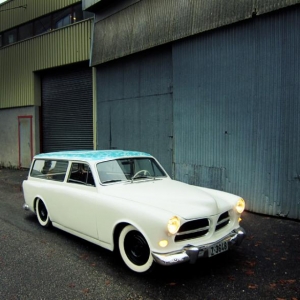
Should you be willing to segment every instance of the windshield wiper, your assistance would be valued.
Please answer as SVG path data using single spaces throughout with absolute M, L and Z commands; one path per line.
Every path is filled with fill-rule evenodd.
M 119 182 L 124 180 L 116 179 L 112 179 L 114 180 L 109 180 L 102 182 L 103 184 L 108 183 Z

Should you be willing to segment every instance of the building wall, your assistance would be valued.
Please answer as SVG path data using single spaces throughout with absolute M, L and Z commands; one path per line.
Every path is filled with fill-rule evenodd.
M 12 1 L 7 1 L 1 4 L 0 5 L 1 16 L 0 21 L 0 31 L 3 31 L 13 27 L 27 22 L 31 20 L 63 8 L 68 6 L 74 4 L 81 2 L 80 0 L 26 0 L 10 0 Z
M 93 39 L 94 47 L 92 48 L 91 65 L 95 65 L 154 47 L 217 28 L 238 22 L 276 10 L 299 3 L 299 0 L 245 0 L 241 1 L 231 0 L 211 0 L 207 1 L 191 0 L 146 0 L 134 1 L 130 0 L 116 1 L 91 0 L 84 3 L 84 7 L 90 10 L 97 10 L 95 21 Z M 130 5 L 122 9 L 118 9 L 117 2 L 130 2 Z M 111 14 L 111 8 L 108 3 L 113 5 L 116 10 Z M 107 13 L 106 17 L 100 17 Z
M 100 65 L 97 70 L 97 149 L 113 149 L 136 150 L 148 152 L 157 157 L 169 173 L 172 174 L 172 59 L 171 44 L 157 49 L 153 49 L 115 61 Z
M 19 127 L 18 117 L 32 117 L 32 139 L 33 137 L 32 149 L 35 153 L 39 147 L 39 127 L 34 124 L 39 124 L 39 112 L 37 108 L 33 106 L 28 107 L 16 108 L 4 109 L 0 110 L 0 135 L 1 139 L 0 160 L 0 167 L 11 167 L 15 168 L 19 167 L 19 130 L 18 125 Z
M 299 75 L 300 61 L 298 55 L 300 48 L 299 28 L 300 22 L 300 7 L 258 17 L 251 22 L 244 22 L 236 26 L 231 26 L 175 43 L 173 48 L 174 90 L 173 98 L 174 104 L 174 116 L 175 154 L 174 158 L 176 178 L 193 184 L 211 187 L 242 195 L 247 201 L 247 210 L 274 215 L 283 215 L 293 218 L 300 218 L 300 184 L 299 180 L 300 164 L 298 152 L 300 145 L 300 129 L 299 125 L 300 105 L 300 94 Z
M 35 72 L 46 69 L 88 60 L 90 52 L 90 43 L 92 20 L 88 19 L 54 31 L 22 41 L 0 49 L 0 109 L 3 108 L 33 105 L 40 105 L 40 100 L 39 79 Z
M 300 7 L 293 7 L 181 40 L 170 44 L 172 61 L 169 65 L 170 56 L 161 56 L 165 49 L 160 47 L 109 63 L 97 66 L 98 112 L 98 139 L 102 140 L 100 132 L 104 132 L 108 147 L 111 131 L 111 124 L 124 130 L 119 140 L 127 139 L 132 142 L 128 145 L 136 145 L 133 132 L 143 129 L 143 135 L 156 142 L 157 132 L 150 126 L 143 126 L 139 123 L 125 131 L 126 125 L 130 120 L 130 112 L 135 110 L 132 102 L 125 102 L 125 94 L 136 89 L 140 80 L 147 83 L 147 89 L 154 95 L 159 94 L 161 86 L 156 84 L 164 72 L 153 72 L 154 66 L 168 66 L 172 74 L 165 88 L 169 87 L 172 102 L 173 146 L 173 166 L 175 170 L 174 178 L 192 184 L 218 189 L 241 195 L 245 198 L 248 210 L 271 215 L 278 215 L 299 219 L 300 211 L 299 156 L 297 152 L 300 147 L 300 130 L 299 121 L 300 109 L 299 76 L 300 62 L 298 55 L 300 48 Z M 148 57 L 149 64 L 142 76 L 137 72 L 139 59 L 143 53 Z M 138 148 L 151 152 L 151 146 L 138 137 Z M 156 157 L 163 157 L 168 152 L 163 148 L 157 149 Z M 137 96 L 140 103 L 150 101 L 142 92 Z M 120 111 L 115 116 L 112 111 Z M 108 102 L 112 104 L 108 110 Z M 165 137 L 166 142 L 170 137 Z
M 19 166 L 19 154 L 18 137 L 15 133 L 15 115 L 32 115 L 33 129 L 33 154 L 40 152 L 40 121 L 36 116 L 41 104 L 41 71 L 45 72 L 49 69 L 57 67 L 65 66 L 89 60 L 90 50 L 91 33 L 93 20 L 88 19 L 21 41 L 0 48 L 0 114 L 6 117 L 2 119 L 3 125 L 0 132 L 0 139 L 3 145 L 0 149 L 0 161 L 5 165 Z M 12 27 L 16 26 L 54 11 L 76 3 L 80 3 L 80 1 L 70 0 L 58 0 L 44 1 L 30 0 L 26 1 L 20 0 L 8 1 L 0 6 L 1 13 L 0 24 L 0 31 L 2 32 Z M 26 6 L 26 8 L 15 8 L 19 6 Z M 36 113 L 33 114 L 30 110 Z

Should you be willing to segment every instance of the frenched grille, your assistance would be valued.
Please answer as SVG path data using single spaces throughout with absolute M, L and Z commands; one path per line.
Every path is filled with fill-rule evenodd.
M 210 221 L 206 218 L 202 219 L 200 219 L 189 221 L 183 224 L 180 228 L 178 232 L 175 237 L 175 242 L 179 242 L 180 241 L 193 239 L 201 237 L 205 235 L 209 232 Z M 216 226 L 215 231 L 217 231 L 223 228 L 229 224 L 230 222 L 230 218 L 228 210 L 219 216 Z
M 230 220 L 229 214 L 228 211 L 220 215 L 220 218 L 219 216 L 218 221 L 216 227 L 216 231 L 217 231 L 229 224 Z
M 184 240 L 198 238 L 205 235 L 209 230 L 209 220 L 207 219 L 197 219 L 199 220 L 195 220 L 184 223 L 180 228 L 175 238 L 175 242 L 182 241 Z

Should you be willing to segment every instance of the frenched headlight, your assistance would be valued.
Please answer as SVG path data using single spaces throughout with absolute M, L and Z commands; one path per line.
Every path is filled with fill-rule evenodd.
M 173 235 L 177 233 L 180 227 L 180 221 L 178 217 L 176 216 L 172 217 L 168 222 L 167 229 L 168 227 L 168 232 Z
M 244 199 L 240 198 L 237 202 L 236 207 L 237 212 L 241 214 L 244 210 L 245 208 L 245 203 Z

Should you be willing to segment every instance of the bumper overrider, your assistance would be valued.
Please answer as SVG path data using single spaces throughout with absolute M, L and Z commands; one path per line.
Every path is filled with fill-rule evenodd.
M 27 211 L 29 210 L 29 204 L 28 206 L 25 202 L 25 204 L 23 204 L 23 209 Z
M 166 266 L 178 264 L 188 262 L 192 264 L 196 262 L 198 258 L 208 256 L 208 249 L 215 244 L 222 242 L 228 242 L 228 247 L 235 245 L 237 246 L 241 244 L 246 235 L 245 230 L 241 227 L 233 230 L 227 235 L 221 239 L 213 243 L 197 246 L 187 245 L 181 250 L 174 252 L 167 253 L 163 254 L 155 253 L 151 253 L 154 259 L 158 264 Z

